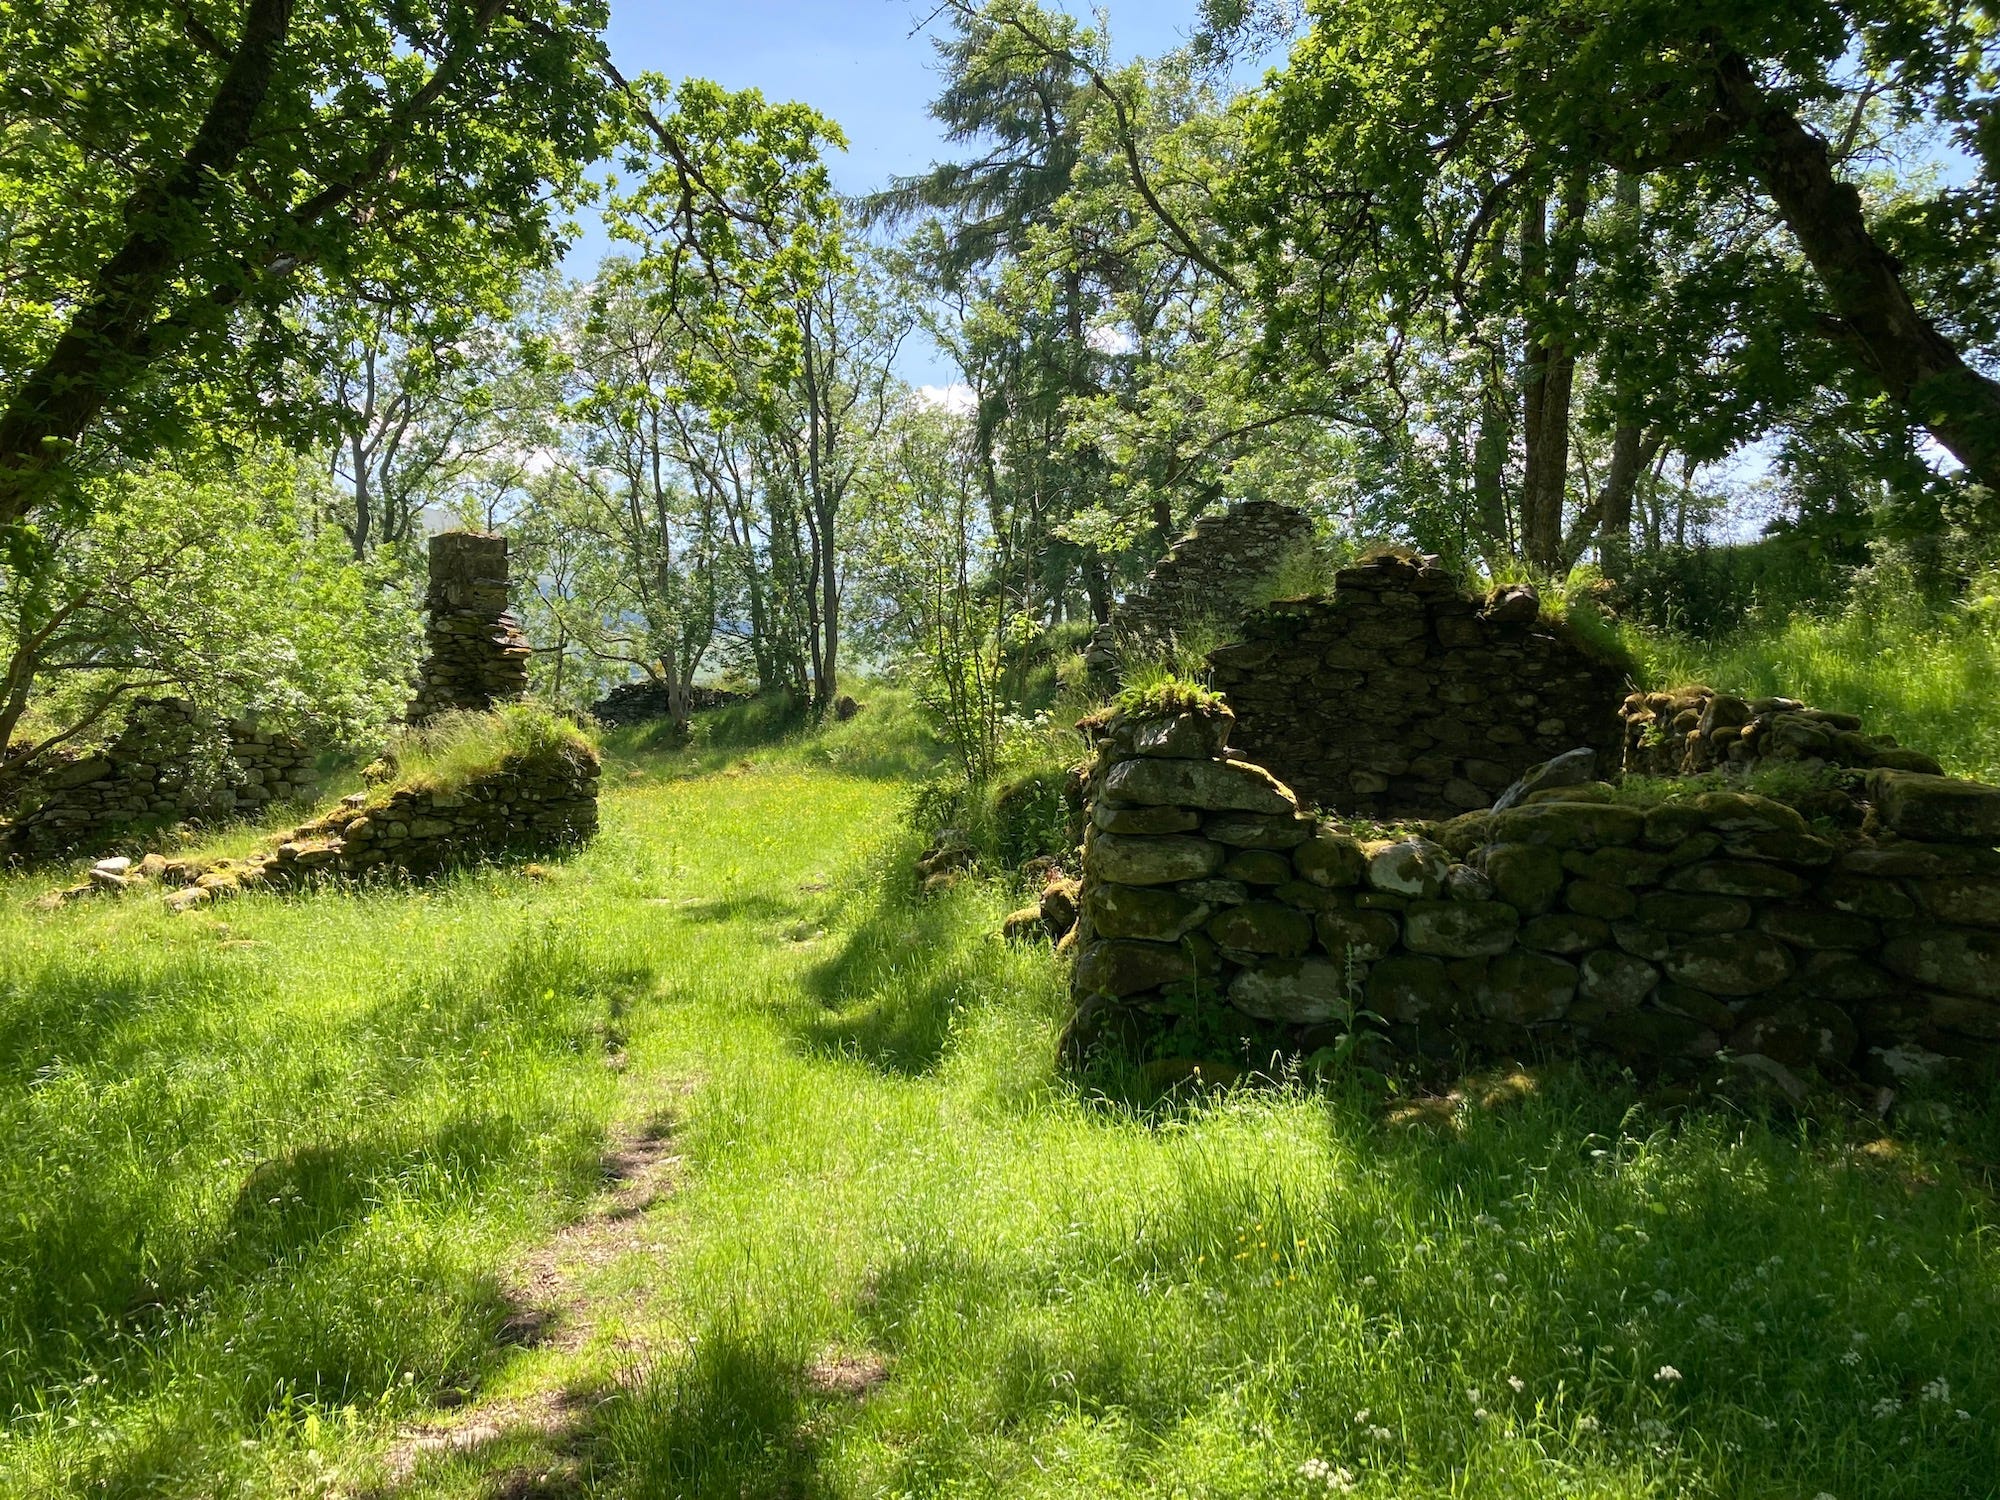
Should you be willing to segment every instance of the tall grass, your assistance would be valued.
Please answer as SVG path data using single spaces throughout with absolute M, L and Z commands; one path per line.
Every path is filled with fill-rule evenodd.
M 1869 731 L 1892 733 L 1903 743 L 1934 755 L 1952 773 L 2000 782 L 2000 596 L 1989 592 L 1942 608 L 1887 583 L 1878 590 L 1861 592 L 1847 608 L 1757 624 L 1712 644 L 1684 637 L 1632 632 L 1626 638 L 1654 686 L 1697 682 L 1746 695 L 1785 695 L 1821 708 L 1858 714 Z

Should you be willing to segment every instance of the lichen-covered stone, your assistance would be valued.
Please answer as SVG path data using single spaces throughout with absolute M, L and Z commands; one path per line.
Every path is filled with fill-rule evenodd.
M 1287 788 L 1261 768 L 1241 762 L 1172 760 L 1153 758 L 1137 758 L 1119 762 L 1105 775 L 1104 792 L 1113 801 L 1145 805 L 1172 805 L 1212 812 L 1235 811 L 1265 814 L 1288 814 L 1296 811 L 1296 802 Z
M 1665 884 L 1669 890 L 1745 897 L 1780 898 L 1795 896 L 1806 888 L 1806 880 L 1794 872 L 1771 864 L 1740 860 L 1717 860 L 1698 863 L 1674 870 L 1666 877 Z
M 1488 956 L 1504 953 L 1514 944 L 1520 925 L 1516 910 L 1502 902 L 1466 903 L 1443 901 L 1413 901 L 1403 916 L 1404 944 L 1419 954 L 1456 958 Z
M 1426 839 L 1414 838 L 1365 846 L 1367 858 L 1366 881 L 1370 888 L 1381 892 L 1432 901 L 1442 893 L 1445 879 L 1451 866 L 1450 856 L 1442 847 Z
M 1460 1009 L 1460 996 L 1443 961 L 1435 958 L 1399 956 L 1378 961 L 1367 973 L 1366 1008 L 1397 1024 L 1447 1021 Z
M 1645 830 L 1645 815 L 1636 808 L 1595 802 L 1551 801 L 1515 808 L 1494 815 L 1490 827 L 1495 842 L 1539 844 L 1559 848 L 1593 849 L 1636 842 Z
M 1480 1012 L 1491 1019 L 1519 1024 L 1534 1024 L 1562 1017 L 1574 997 L 1579 981 L 1578 969 L 1564 961 L 1536 953 L 1511 952 L 1491 959 L 1474 996 Z
M 1752 914 L 1751 904 L 1741 898 L 1668 891 L 1647 893 L 1639 902 L 1639 919 L 1650 927 L 1668 932 L 1713 934 L 1730 932 L 1749 926 Z
M 1189 945 L 1115 939 L 1098 941 L 1081 950 L 1076 957 L 1073 984 L 1079 996 L 1103 995 L 1121 997 L 1194 980 L 1197 972 L 1195 956 Z
M 1092 823 L 1100 831 L 1121 835 L 1150 836 L 1191 832 L 1200 828 L 1203 822 L 1200 814 L 1191 810 L 1165 805 L 1138 807 L 1122 807 L 1106 802 L 1098 802 L 1092 811 Z
M 1223 846 L 1195 837 L 1180 835 L 1149 837 L 1101 834 L 1090 843 L 1085 856 L 1086 873 L 1104 881 L 1133 886 L 1158 885 L 1203 878 L 1220 870 L 1226 852 Z M 1177 762 L 1156 762 L 1160 764 L 1182 764 Z
M 1602 919 L 1607 921 L 1628 918 L 1637 911 L 1638 900 L 1626 886 L 1587 880 L 1570 882 L 1564 893 L 1564 901 L 1569 910 L 1580 915 Z
M 1806 904 L 1781 904 L 1762 907 L 1755 923 L 1759 929 L 1796 947 L 1808 950 L 1856 950 L 1873 948 L 1880 940 L 1880 931 L 1874 922 L 1861 917 Z
M 1091 884 L 1083 901 L 1094 931 L 1103 938 L 1126 938 L 1169 943 L 1177 942 L 1207 919 L 1212 912 L 1210 904 L 1161 886 L 1134 886 L 1099 880 Z
M 1322 946 L 1335 958 L 1365 963 L 1386 955 L 1396 947 L 1401 937 L 1401 923 L 1397 915 L 1380 911 L 1349 909 L 1321 911 L 1315 918 L 1315 931 Z
M 1913 882 L 1910 888 L 1927 914 L 1939 921 L 1958 925 L 2000 927 L 2000 879 L 1962 876 Z
M 1367 865 L 1367 858 L 1359 842 L 1352 837 L 1322 828 L 1309 840 L 1292 850 L 1292 862 L 1300 878 L 1315 885 L 1331 889 L 1349 888 L 1361 884 Z
M 1347 973 L 1327 958 L 1308 957 L 1275 960 L 1239 972 L 1229 986 L 1228 1001 L 1238 1010 L 1256 1018 L 1300 1024 L 1323 1021 L 1348 1012 Z
M 1540 914 L 1550 908 L 1563 887 L 1564 875 L 1561 852 L 1549 846 L 1520 843 L 1501 843 L 1488 846 L 1483 853 L 1483 869 L 1494 886 L 1499 899 L 1526 915 Z
M 1837 1006 L 1809 997 L 1786 997 L 1750 1003 L 1729 1043 L 1733 1051 L 1760 1054 L 1792 1067 L 1844 1065 L 1853 1055 L 1859 1037 L 1853 1020 Z
M 1211 708 L 1142 720 L 1131 728 L 1131 747 L 1135 753 L 1144 756 L 1179 759 L 1207 760 L 1219 757 L 1227 744 L 1235 716 L 1225 708 Z
M 1940 928 L 1891 936 L 1883 950 L 1883 961 L 1891 971 L 1933 988 L 1982 999 L 2000 999 L 2000 933 L 1975 930 Z
M 1225 813 L 1210 816 L 1202 821 L 1202 833 L 1207 838 L 1233 847 L 1277 851 L 1292 850 L 1314 835 L 1314 827 L 1311 822 L 1296 816 L 1275 817 L 1250 814 Z
M 1660 972 L 1649 962 L 1616 950 L 1600 950 L 1589 954 L 1581 961 L 1579 985 L 1581 993 L 1613 1010 L 1636 1009 L 1660 984 Z
M 1219 871 L 1224 877 L 1255 886 L 1278 886 L 1290 882 L 1294 872 L 1290 861 L 1283 853 L 1261 849 L 1238 849 L 1231 852 Z
M 1553 913 L 1534 918 L 1523 924 L 1519 936 L 1520 945 L 1534 951 L 1573 957 L 1593 949 L 1609 945 L 1611 941 L 1610 924 L 1603 919 L 1570 913 Z
M 1749 996 L 1774 987 L 1790 977 L 1796 965 L 1788 948 L 1763 933 L 1735 932 L 1700 938 L 1671 949 L 1663 964 L 1669 978 L 1715 996 Z
M 1882 769 L 1869 777 L 1869 794 L 1884 825 L 1895 833 L 1912 839 L 1970 843 L 1988 846 L 2000 845 L 2000 787 L 1940 776 Z
M 1315 933 L 1312 919 L 1296 909 L 1273 902 L 1253 901 L 1242 905 L 1226 908 L 1214 915 L 1207 924 L 1206 931 L 1223 950 L 1291 957 L 1302 955 L 1310 948 Z

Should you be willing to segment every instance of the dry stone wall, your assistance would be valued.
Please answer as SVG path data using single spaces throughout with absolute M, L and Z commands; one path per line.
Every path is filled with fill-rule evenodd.
M 508 608 L 508 542 L 504 536 L 469 532 L 447 532 L 431 536 L 428 546 L 426 654 L 406 717 L 415 725 L 451 710 L 482 711 L 525 695 L 528 685 L 527 662 L 533 653 Z
M 222 725 L 187 699 L 135 700 L 120 734 L 103 750 L 60 760 L 21 789 L 22 816 L 0 828 L 0 856 L 32 861 L 109 848 L 128 836 L 186 821 L 212 822 L 255 815 L 273 803 L 310 798 L 317 782 L 312 756 L 300 740 L 262 728 L 253 718 Z
M 1744 792 L 1706 791 L 1644 807 L 1619 801 L 1601 784 L 1541 791 L 1509 811 L 1467 813 L 1417 836 L 1361 839 L 1302 813 L 1293 791 L 1265 768 L 1228 752 L 1228 712 L 1113 719 L 1102 729 L 1090 769 L 1079 920 L 1072 934 L 1074 1014 L 1064 1044 L 1073 1062 L 1104 1046 L 1144 1052 L 1185 1018 L 1202 1013 L 1288 1029 L 1304 1049 L 1363 1009 L 1384 1018 L 1389 1041 L 1410 1052 L 1600 1051 L 1652 1066 L 1711 1057 L 1723 1050 L 1890 1081 L 1985 1067 L 2000 1051 L 2000 789 L 1887 767 L 1871 774 L 1869 832 L 1822 836 L 1794 808 Z
M 1083 654 L 1088 665 L 1100 671 L 1116 667 L 1120 645 L 1157 646 L 1190 625 L 1207 620 L 1231 624 L 1246 603 L 1290 555 L 1311 544 L 1314 534 L 1310 519 L 1293 508 L 1269 501 L 1245 501 L 1197 520 L 1189 532 L 1173 544 L 1142 585 L 1114 608 L 1110 620 L 1095 631 Z
M 1596 751 L 1601 773 L 1616 771 L 1624 735 L 1617 706 L 1628 690 L 1623 670 L 1542 621 L 1534 589 L 1514 585 L 1477 600 L 1435 558 L 1383 555 L 1339 572 L 1330 597 L 1273 603 L 1247 619 L 1238 640 L 1211 653 L 1212 683 L 1237 713 L 1237 745 L 1308 800 L 1328 809 L 1371 818 L 1438 817 L 1487 806 L 1526 769 L 1580 746 Z

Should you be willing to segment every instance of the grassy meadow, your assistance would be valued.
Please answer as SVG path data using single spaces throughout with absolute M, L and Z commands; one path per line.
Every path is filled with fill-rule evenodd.
M 1964 1108 L 1891 1133 L 1832 1104 L 1811 1122 L 1648 1098 L 1628 1080 L 1548 1069 L 1486 1073 L 1438 1096 L 1286 1085 L 1149 1104 L 1054 1070 L 1064 979 L 1052 955 L 993 935 L 1015 892 L 978 882 L 920 903 L 906 873 L 921 844 L 900 813 L 935 751 L 893 692 L 849 724 L 781 736 L 758 705 L 709 717 L 688 749 L 613 739 L 601 838 L 570 860 L 468 873 L 433 887 L 251 896 L 181 917 L 143 900 L 34 908 L 70 871 L 0 880 L 0 1404 L 0 1491 L 17 1496 L 1684 1496 L 1795 1500 L 1992 1495 L 2000 1485 L 2000 1116 Z

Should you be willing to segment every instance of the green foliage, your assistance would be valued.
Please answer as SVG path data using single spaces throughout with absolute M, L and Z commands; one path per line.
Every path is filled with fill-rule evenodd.
M 1226 706 L 1225 698 L 1202 684 L 1169 674 L 1163 674 L 1128 683 L 1112 702 L 1116 712 L 1132 717 L 1156 716 L 1215 711 Z
M 371 801 L 379 804 L 399 789 L 451 792 L 512 765 L 561 758 L 579 764 L 594 762 L 599 755 L 594 739 L 574 722 L 537 702 L 507 704 L 486 712 L 452 711 L 438 715 L 422 726 L 403 729 L 382 756 L 386 774 L 372 778 Z

